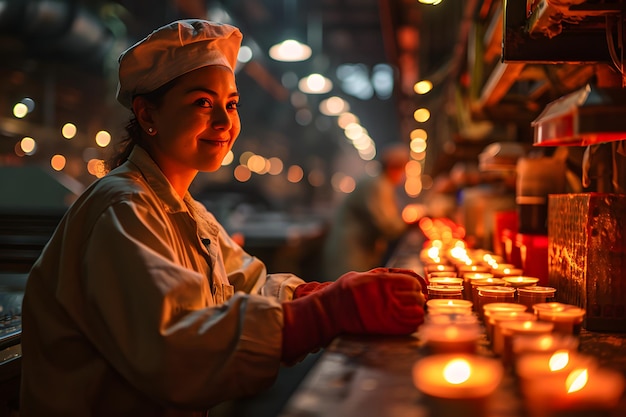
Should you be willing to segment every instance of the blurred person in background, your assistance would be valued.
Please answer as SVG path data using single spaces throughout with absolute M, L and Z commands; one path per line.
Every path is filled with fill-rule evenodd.
M 180 20 L 160 28 L 124 52 L 120 57 L 117 100 L 132 112 L 121 152 L 112 158 L 111 172 L 91 185 L 68 211 L 29 274 L 23 302 L 22 333 L 21 416 L 202 416 L 212 407 L 230 399 L 257 394 L 272 384 L 281 366 L 295 364 L 311 352 L 323 347 L 339 334 L 413 334 L 423 319 L 422 277 L 409 270 L 383 268 L 344 274 L 334 282 L 306 282 L 291 273 L 268 274 L 263 262 L 245 252 L 205 208 L 187 190 L 198 172 L 215 172 L 240 133 L 239 98 L 234 72 L 242 36 L 237 27 L 200 20 Z
M 405 232 L 408 226 L 403 218 L 397 195 L 398 187 L 405 178 L 405 168 L 410 159 L 408 144 L 394 144 L 383 149 L 380 158 L 381 170 L 378 175 L 361 178 L 352 192 L 344 197 L 333 215 L 323 253 L 325 275 L 329 280 L 348 271 L 365 271 L 379 266 L 383 266 L 392 247 Z

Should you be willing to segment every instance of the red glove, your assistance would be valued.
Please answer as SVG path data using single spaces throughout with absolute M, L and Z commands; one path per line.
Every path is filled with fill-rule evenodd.
M 299 298 L 307 295 L 311 293 L 322 289 L 333 283 L 331 282 L 322 282 L 312 281 L 300 285 L 295 288 L 294 292 L 293 299 Z M 426 279 L 418 274 L 414 271 L 409 269 L 397 268 L 379 268 L 375 270 L 379 271 L 387 270 L 388 272 L 392 272 L 405 273 L 413 276 L 420 282 L 421 290 L 425 297 L 427 296 L 427 287 L 428 285 Z
M 424 314 L 423 307 L 425 299 L 421 292 L 420 277 L 412 271 L 386 268 L 378 268 L 365 272 L 350 272 L 343 275 L 338 280 L 310 293 L 306 296 L 283 303 L 284 326 L 283 331 L 283 347 L 282 360 L 288 363 L 295 361 L 312 351 L 325 346 L 335 337 L 341 333 L 398 335 L 414 333 L 423 321 Z
M 294 291 L 293 299 L 299 298 L 307 295 L 311 293 L 322 289 L 333 283 L 331 282 L 326 282 L 320 283 L 322 282 L 311 281 L 313 282 L 308 282 L 297 286 Z

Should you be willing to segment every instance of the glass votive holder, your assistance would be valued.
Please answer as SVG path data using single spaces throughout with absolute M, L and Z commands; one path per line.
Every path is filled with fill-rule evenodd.
M 555 326 L 554 331 L 559 333 L 579 335 L 581 330 L 585 314 L 585 310 L 582 309 L 575 305 L 568 304 L 557 302 L 550 302 L 546 303 L 542 303 L 534 304 L 532 308 L 539 320 L 554 322 Z
M 527 335 L 550 335 L 554 327 L 553 323 L 531 320 L 521 321 L 515 320 L 513 321 L 504 321 L 499 324 L 503 340 L 503 347 L 501 356 L 504 364 L 508 367 L 513 365 L 514 361 L 514 357 L 513 344 L 516 337 Z
M 515 294 L 516 290 L 514 288 L 502 286 L 494 285 L 492 286 L 481 286 L 477 287 L 478 295 L 477 301 L 479 316 L 483 317 L 484 306 L 490 303 L 515 302 Z
M 485 286 L 504 286 L 504 281 L 500 278 L 490 277 L 486 277 L 488 278 L 472 279 L 470 282 L 472 288 L 471 290 L 472 296 L 472 300 L 474 304 L 474 310 L 481 315 L 483 310 L 479 310 L 478 300 L 478 288 Z
M 523 396 L 529 401 L 533 399 L 537 394 L 536 389 L 543 385 L 543 381 L 551 380 L 553 382 L 559 381 L 564 382 L 568 373 L 575 369 L 582 368 L 590 369 L 598 367 L 598 362 L 594 357 L 574 352 L 568 349 L 564 349 L 551 352 L 529 353 L 516 357 L 515 373 L 517 377 L 520 390 Z
M 426 275 L 427 275 L 433 272 L 452 272 L 456 274 L 456 268 L 452 265 L 441 263 L 430 263 L 425 265 L 424 266 L 424 270 Z
M 551 287 L 539 286 L 531 286 L 529 287 L 523 287 L 517 289 L 517 302 L 522 305 L 526 306 L 527 310 L 533 312 L 533 305 L 541 303 L 549 303 L 553 301 L 556 292 L 556 288 Z
M 472 284 L 472 280 L 477 280 L 489 278 L 493 278 L 493 274 L 489 272 L 466 272 L 462 275 L 464 282 L 464 290 L 465 298 L 469 300 L 469 301 L 473 301 Z
M 472 314 L 472 302 L 462 299 L 429 299 L 426 303 L 426 312 L 429 314 L 456 314 L 460 315 L 465 314 Z
M 469 354 L 476 353 L 478 344 L 481 337 L 481 326 L 477 323 L 468 323 L 460 324 L 456 323 L 446 324 L 424 323 L 418 328 L 417 335 L 420 341 L 431 354 L 451 353 L 465 353 Z
M 581 331 L 583 322 L 585 315 L 585 310 L 574 306 L 561 311 L 556 311 L 540 312 L 538 316 L 538 320 L 549 322 L 554 324 L 554 332 L 558 333 L 575 335 L 579 335 Z
M 463 286 L 435 285 L 430 285 L 427 287 L 428 293 L 428 299 L 463 299 Z
M 552 354 L 557 351 L 563 351 L 575 354 L 579 346 L 579 339 L 571 335 L 552 333 L 551 334 L 529 335 L 519 335 L 513 339 L 513 344 L 512 348 L 515 367 L 519 363 L 519 359 L 525 355 L 538 354 Z
M 498 360 L 471 354 L 437 354 L 422 358 L 415 363 L 412 370 L 414 384 L 418 390 L 424 394 L 428 405 L 432 407 L 433 415 L 440 417 L 452 417 L 461 415 L 465 417 L 480 417 L 485 415 L 489 398 L 501 383 L 504 373 L 503 365 Z
M 523 276 L 505 276 L 502 278 L 505 282 L 505 286 L 509 286 L 517 289 L 525 287 L 529 287 L 534 286 L 539 282 L 539 278 L 535 277 Z
M 503 354 L 504 342 L 500 324 L 504 322 L 515 321 L 536 321 L 537 317 L 533 314 L 527 312 L 509 311 L 507 312 L 502 312 L 492 313 L 489 319 L 491 332 L 490 337 L 492 351 L 499 356 Z
M 429 280 L 432 279 L 442 277 L 457 277 L 457 273 L 454 271 L 432 271 L 434 272 L 429 272 L 428 275 Z
M 529 394 L 533 396 L 528 401 L 530 417 L 538 417 L 542 415 L 557 416 L 578 417 L 619 415 L 619 408 L 624 391 L 625 379 L 622 373 L 612 369 L 597 367 L 586 368 L 582 367 L 577 367 L 566 374 L 564 379 L 559 376 L 551 375 L 541 381 L 536 381 Z
M 459 325 L 474 324 L 480 324 L 480 323 L 477 317 L 474 313 L 468 314 L 444 313 L 437 312 L 435 313 L 430 313 L 425 316 L 424 323 L 427 324 L 437 324 L 441 325 L 446 324 L 455 324 Z
M 430 284 L 434 286 L 442 285 L 455 286 L 462 286 L 463 284 L 463 278 L 447 276 L 439 276 L 435 277 L 431 276 L 430 278 L 429 276 L 429 284 Z
M 483 321 L 485 328 L 485 332 L 489 340 L 491 340 L 493 335 L 493 327 L 491 323 L 490 317 L 492 314 L 504 312 L 525 312 L 525 307 L 519 304 L 515 303 L 490 303 L 483 306 Z
M 467 273 L 490 273 L 491 269 L 489 266 L 472 264 L 473 265 L 461 265 L 457 266 L 457 270 L 458 276 L 464 277 L 463 276 Z

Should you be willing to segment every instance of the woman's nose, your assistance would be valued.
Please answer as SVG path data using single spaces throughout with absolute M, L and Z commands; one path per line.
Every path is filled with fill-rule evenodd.
M 228 130 L 232 126 L 232 122 L 229 115 L 227 109 L 219 107 L 215 107 L 212 116 L 211 124 L 214 129 L 219 130 Z

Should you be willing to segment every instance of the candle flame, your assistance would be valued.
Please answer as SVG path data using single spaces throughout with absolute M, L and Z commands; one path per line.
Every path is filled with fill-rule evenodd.
M 568 376 L 566 380 L 566 387 L 568 393 L 572 393 L 580 390 L 586 386 L 588 379 L 588 369 L 574 369 Z
M 454 306 L 454 302 L 451 300 L 450 299 L 447 303 L 448 306 Z
M 505 274 L 509 274 L 511 272 L 510 268 L 504 268 L 503 271 Z
M 551 371 L 556 371 L 561 370 L 565 368 L 569 362 L 569 352 L 561 350 L 555 352 L 551 357 L 549 361 L 549 367 Z
M 443 372 L 444 379 L 448 382 L 455 385 L 460 384 L 466 381 L 470 378 L 471 372 L 471 367 L 468 361 L 464 359 L 454 359 L 449 362 L 445 365 Z
M 531 329 L 533 325 L 533 322 L 531 321 L 525 321 L 523 324 L 523 328 L 526 329 Z

